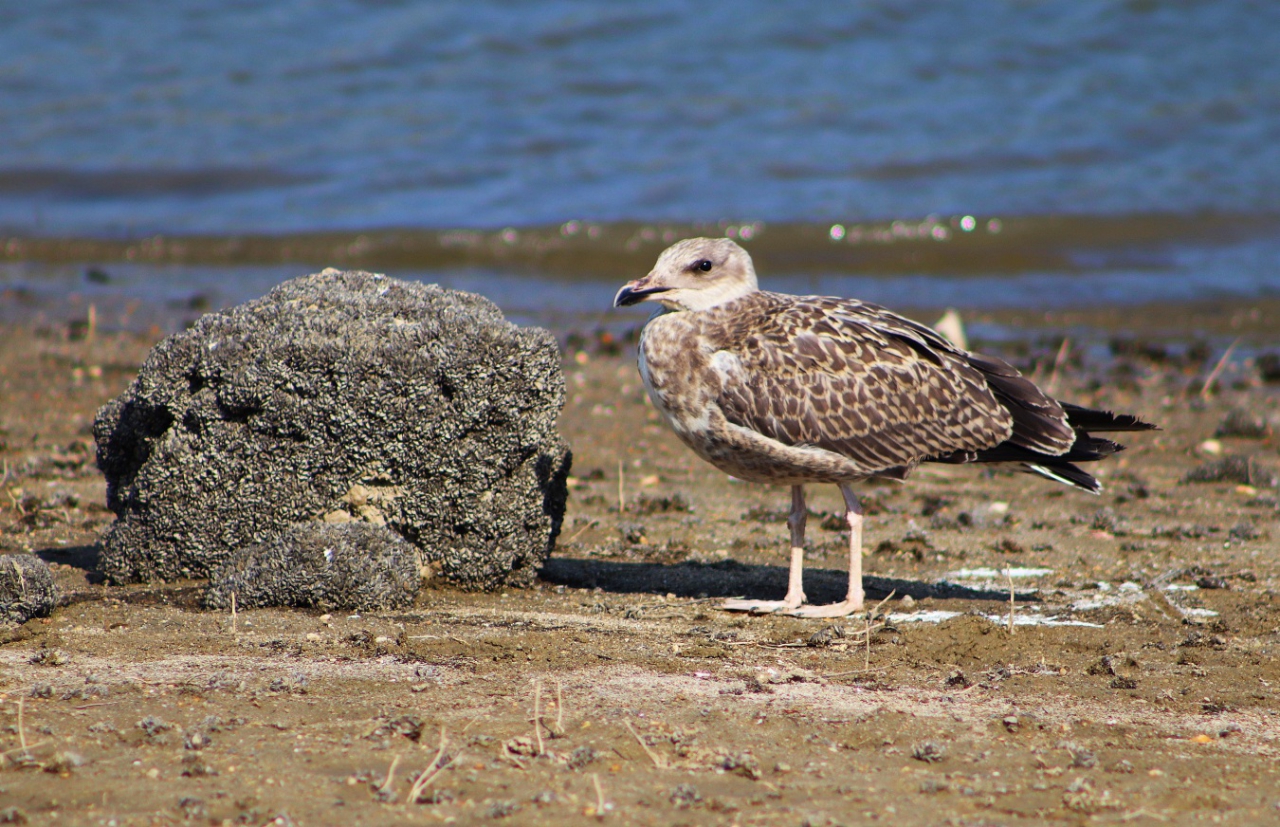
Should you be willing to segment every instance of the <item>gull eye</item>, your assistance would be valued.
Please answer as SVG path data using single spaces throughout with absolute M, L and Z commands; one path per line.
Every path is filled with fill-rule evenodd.
M 713 267 L 713 262 L 706 259 L 698 261 L 695 265 L 696 269 L 703 272 L 709 272 Z

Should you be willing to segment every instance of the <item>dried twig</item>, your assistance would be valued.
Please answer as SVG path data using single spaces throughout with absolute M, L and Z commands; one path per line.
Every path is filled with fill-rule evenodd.
M 419 802 L 423 793 L 441 772 L 455 760 L 458 756 L 452 756 L 442 762 L 448 744 L 447 733 L 443 724 L 441 728 L 439 748 L 435 756 L 428 765 L 419 775 L 412 786 L 406 803 L 415 804 Z
M 585 532 L 599 524 L 599 519 L 591 519 L 576 532 L 564 541 L 566 544 L 574 541 Z
M 597 796 L 597 800 L 596 811 L 597 817 L 603 818 L 607 811 L 607 805 L 604 799 L 603 791 L 600 782 L 599 777 L 597 773 L 592 773 L 592 778 Z
M 656 768 L 665 769 L 665 764 L 658 755 L 654 753 L 638 734 L 629 721 L 624 720 L 623 723 L 636 741 L 650 758 Z
M 1056 391 L 1059 369 L 1065 361 L 1070 351 L 1069 338 L 1064 337 L 1055 357 L 1050 376 L 1046 383 L 1045 390 L 1052 395 Z
M 1009 601 L 1008 630 L 1011 635 L 1015 632 L 1014 622 L 1015 606 L 1015 588 L 1012 574 L 1012 570 L 1007 568 L 1005 571 L 1009 586 Z
M 1203 400 L 1208 400 L 1214 383 L 1228 362 L 1230 357 L 1239 343 L 1241 338 L 1237 337 L 1225 351 L 1206 379 L 1200 393 Z
M 230 609 L 233 634 L 237 632 L 237 598 L 236 591 L 231 591 L 231 605 Z
M 620 516 L 624 511 L 625 504 L 624 471 L 624 461 L 619 458 L 618 465 L 618 509 Z
M 401 755 L 396 755 L 393 759 L 390 765 L 385 779 L 382 785 L 379 786 L 378 791 L 379 795 L 388 795 L 392 793 L 392 787 L 397 766 L 401 759 Z
M 537 756 L 542 756 L 545 752 L 544 744 L 541 732 L 540 709 L 540 702 L 542 686 L 542 679 L 534 679 L 534 708 L 532 721 L 534 726 L 535 736 L 537 744 Z

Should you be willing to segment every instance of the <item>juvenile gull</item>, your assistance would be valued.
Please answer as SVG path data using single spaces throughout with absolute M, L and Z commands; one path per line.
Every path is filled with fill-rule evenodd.
M 813 617 L 840 617 L 862 609 L 861 538 L 863 514 L 851 484 L 871 478 L 902 480 L 920 463 L 1004 462 L 1095 494 L 1100 483 L 1073 463 L 1099 460 L 1124 448 L 1120 444 L 1090 435 L 1094 431 L 1139 431 L 1155 427 L 1129 415 L 1093 410 L 1052 399 L 1004 361 L 959 349 L 930 328 L 869 303 L 851 299 L 788 295 L 759 290 L 750 255 L 731 239 L 694 238 L 678 242 L 663 252 L 650 274 L 625 284 L 614 299 L 617 307 L 655 300 L 665 308 L 646 324 L 639 344 L 639 370 L 651 400 L 679 437 L 695 453 L 724 472 L 744 480 L 791 485 L 791 560 L 787 596 L 781 601 L 729 600 L 725 609 Z M 850 534 L 849 588 L 844 602 L 820 606 L 806 605 L 802 577 L 806 509 L 804 483 L 836 483 L 843 495 Z

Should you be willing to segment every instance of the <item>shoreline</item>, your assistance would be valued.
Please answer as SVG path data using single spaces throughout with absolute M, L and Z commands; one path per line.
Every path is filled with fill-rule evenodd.
M 1201 388 L 1216 358 L 1124 349 L 1102 361 L 1039 335 L 996 348 L 1070 400 L 1143 415 L 1164 430 L 1124 436 L 1129 450 L 1097 467 L 1106 489 L 1098 498 L 997 469 L 922 468 L 904 485 L 863 485 L 867 582 L 885 615 L 836 623 L 719 612 L 717 595 L 775 596 L 784 586 L 786 490 L 736 483 L 693 457 L 648 408 L 627 343 L 588 332 L 563 353 L 569 398 L 560 425 L 575 454 L 569 509 L 556 551 L 535 587 L 482 594 L 430 586 L 410 611 L 365 616 L 271 609 L 228 615 L 199 608 L 200 581 L 106 587 L 96 573 L 96 537 L 110 521 L 88 429 L 98 405 L 124 390 L 156 336 L 103 331 L 73 339 L 67 329 L 0 325 L 0 553 L 36 553 L 49 562 L 65 596 L 54 614 L 0 632 L 1 751 L 16 749 L 20 701 L 32 770 L 0 769 L 8 799 L 33 825 L 114 816 L 133 824 L 200 813 L 215 820 L 328 822 L 336 806 L 353 823 L 407 823 L 425 816 L 466 821 L 513 811 L 527 823 L 597 824 L 597 791 L 629 824 L 747 820 L 786 824 L 866 812 L 907 825 L 990 818 L 1026 825 L 1085 816 L 1268 819 L 1280 781 L 1280 560 L 1273 554 L 1280 527 L 1278 384 L 1266 384 L 1248 356 L 1232 360 L 1206 395 Z M 812 486 L 806 588 L 818 603 L 839 598 L 843 574 L 835 487 Z M 439 774 L 434 802 L 403 810 L 410 779 L 435 756 L 442 730 L 456 762 Z M 1235 409 L 1264 423 L 1263 433 L 1216 435 Z M 1225 468 L 1205 483 L 1184 480 L 1234 454 L 1253 458 L 1244 470 Z M 1223 781 L 1209 794 L 1187 795 L 1186 768 Z M 1013 605 L 1005 572 L 1018 578 Z

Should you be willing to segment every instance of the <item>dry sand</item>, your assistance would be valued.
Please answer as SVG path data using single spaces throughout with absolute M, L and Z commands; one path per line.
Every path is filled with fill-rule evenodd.
M 488 595 L 429 588 L 412 612 L 364 617 L 266 609 L 222 615 L 197 608 L 201 582 L 108 588 L 95 576 L 95 537 L 110 520 L 88 430 L 97 405 L 121 391 L 154 340 L 122 333 L 70 341 L 62 330 L 0 329 L 0 552 L 36 552 L 52 564 L 66 596 L 54 615 L 0 634 L 0 824 L 371 824 L 503 821 L 521 824 L 808 824 L 1275 823 L 1280 820 L 1279 499 L 1270 474 L 1280 463 L 1274 437 L 1223 437 L 1205 446 L 1233 407 L 1263 418 L 1277 411 L 1277 386 L 1262 384 L 1252 363 L 1235 360 L 1205 401 L 1197 391 L 1213 365 L 1138 350 L 1104 368 L 1079 369 L 1067 358 L 1053 380 L 1061 397 L 1144 415 L 1165 430 L 1127 436 L 1132 449 L 1099 469 L 1107 491 L 1096 499 L 1028 476 L 973 468 L 922 469 L 906 486 L 867 485 L 866 571 L 879 615 L 832 622 L 728 614 L 716 608 L 720 595 L 780 596 L 784 586 L 786 489 L 738 484 L 695 459 L 661 424 L 644 399 L 630 357 L 576 337 L 565 362 L 571 392 L 562 427 L 575 453 L 574 486 L 559 548 L 537 588 Z M 817 602 L 840 598 L 845 537 L 838 532 L 838 491 L 812 488 L 808 592 Z M 1188 471 L 1232 453 L 1252 457 L 1244 478 L 1182 484 Z M 1036 356 L 1046 382 L 1055 349 L 1032 343 L 1007 351 L 1024 363 Z M 412 781 L 427 768 L 449 762 L 422 782 L 421 803 L 410 802 Z

